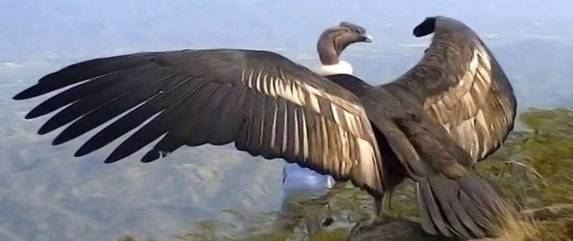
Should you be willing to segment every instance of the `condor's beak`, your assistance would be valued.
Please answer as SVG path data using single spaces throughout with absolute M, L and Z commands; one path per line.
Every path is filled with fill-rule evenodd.
M 373 41 L 373 40 L 372 36 L 365 34 L 366 35 L 361 35 L 362 41 L 368 43 L 374 42 Z

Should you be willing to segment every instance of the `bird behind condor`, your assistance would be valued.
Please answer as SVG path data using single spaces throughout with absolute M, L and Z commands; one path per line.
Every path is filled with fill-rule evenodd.
M 66 88 L 34 108 L 26 117 L 33 118 L 61 109 L 40 128 L 39 133 L 44 134 L 68 124 L 54 140 L 53 145 L 67 142 L 119 116 L 123 115 L 107 125 L 81 146 L 75 155 L 82 156 L 99 149 L 132 130 L 137 130 L 115 148 L 104 162 L 111 163 L 125 158 L 155 140 L 160 139 L 142 158 L 143 163 L 153 161 L 185 145 L 194 146 L 208 143 L 216 145 L 234 143 L 237 149 L 269 159 L 278 158 L 333 176 L 337 180 L 349 180 L 375 197 L 376 203 L 406 177 L 417 182 L 417 196 L 422 226 L 427 233 L 469 238 L 493 235 L 499 216 L 512 208 L 489 182 L 474 171 L 472 166 L 498 148 L 512 128 L 515 116 L 516 101 L 507 77 L 489 49 L 469 27 L 454 19 L 439 16 L 428 18 L 414 29 L 414 35 L 419 37 L 434 33 L 432 43 L 418 64 L 390 84 L 371 86 L 358 78 L 346 75 L 325 78 L 278 54 L 266 51 L 225 49 L 190 50 L 139 53 L 91 60 L 75 64 L 41 78 L 38 83 L 16 95 L 13 99 L 26 99 Z

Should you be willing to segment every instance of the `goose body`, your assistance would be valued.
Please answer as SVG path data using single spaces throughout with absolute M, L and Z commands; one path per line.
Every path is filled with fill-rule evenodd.
M 143 163 L 153 161 L 185 145 L 194 146 L 208 143 L 219 145 L 233 142 L 237 149 L 269 159 L 280 158 L 342 181 L 349 180 L 355 185 L 369 192 L 379 202 L 385 192 L 391 190 L 406 177 L 417 182 L 417 193 L 422 226 L 428 233 L 469 238 L 492 235 L 497 217 L 511 208 L 490 183 L 473 171 L 472 166 L 498 148 L 514 125 L 516 103 L 511 85 L 491 52 L 471 29 L 459 21 L 444 17 L 430 17 L 414 28 L 414 35 L 420 37 L 434 33 L 432 43 L 418 64 L 391 83 L 374 87 L 351 75 L 321 76 L 276 53 L 250 50 L 220 49 L 140 53 L 90 60 L 72 65 L 44 77 L 31 87 L 16 95 L 14 99 L 27 99 L 71 86 L 43 102 L 28 113 L 27 118 L 34 118 L 63 108 L 41 127 L 39 133 L 44 134 L 67 125 L 52 143 L 60 144 L 71 140 L 127 112 L 92 136 L 74 155 L 81 156 L 99 149 L 133 129 L 138 129 L 114 150 L 104 162 L 111 163 L 125 158 L 157 139 L 162 138 L 142 158 Z

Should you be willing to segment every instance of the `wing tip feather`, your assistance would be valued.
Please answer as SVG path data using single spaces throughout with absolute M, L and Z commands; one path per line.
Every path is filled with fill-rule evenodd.
M 154 149 L 153 149 L 149 151 L 139 160 L 143 163 L 147 163 L 152 162 L 160 158 L 161 156 L 159 151 Z
M 43 94 L 46 92 L 42 92 L 39 86 L 39 84 L 36 84 L 18 93 L 11 98 L 14 100 L 23 100 L 32 98 Z
M 104 160 L 104 164 L 111 164 L 116 162 L 122 159 L 123 158 L 119 158 L 117 154 L 115 153 L 117 152 L 112 152 L 112 154 L 111 154 Z
M 88 141 L 79 148 L 74 154 L 75 157 L 81 157 L 87 155 L 97 149 L 94 149 L 90 144 L 89 146 L 90 141 Z
M 46 114 L 48 113 L 43 113 L 39 111 L 34 108 L 34 109 L 27 113 L 24 118 L 27 119 L 33 119 L 41 116 Z

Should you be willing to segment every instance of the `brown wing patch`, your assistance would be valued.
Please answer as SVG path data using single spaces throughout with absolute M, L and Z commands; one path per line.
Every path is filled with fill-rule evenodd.
M 302 165 L 323 171 L 332 174 L 336 177 L 342 178 L 354 175 L 361 175 L 361 185 L 380 185 L 381 181 L 380 176 L 377 172 L 381 170 L 378 163 L 378 151 L 372 133 L 370 124 L 362 107 L 353 102 L 319 89 L 298 79 L 290 78 L 283 74 L 277 74 L 266 73 L 262 70 L 242 70 L 241 81 L 247 88 L 270 97 L 283 100 L 287 107 L 282 109 L 278 108 L 271 113 L 267 113 L 263 120 L 273 124 L 268 127 L 262 128 L 264 132 L 270 132 L 269 148 L 271 149 L 277 142 L 281 142 L 280 152 L 291 152 L 293 158 L 303 161 Z M 282 140 L 276 140 L 276 132 L 281 132 Z M 254 116 L 259 115 L 255 111 Z M 289 133 L 297 133 L 295 136 Z
M 423 104 L 424 109 L 430 114 L 435 117 L 448 132 L 471 156 L 475 162 L 484 158 L 492 149 L 496 149 L 507 135 L 508 127 L 512 125 L 513 113 L 510 103 L 501 103 L 504 98 L 495 85 L 497 81 L 508 81 L 504 79 L 497 79 L 502 76 L 495 76 L 495 71 L 500 71 L 499 67 L 496 62 L 492 62 L 492 58 L 486 49 L 479 44 L 474 46 L 471 60 L 460 74 L 451 76 L 455 84 L 440 94 L 428 97 Z

